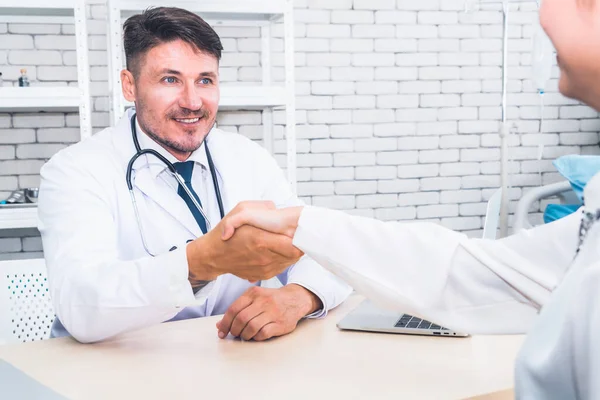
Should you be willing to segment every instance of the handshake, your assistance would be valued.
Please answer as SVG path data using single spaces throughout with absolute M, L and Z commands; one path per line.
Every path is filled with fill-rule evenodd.
M 292 241 L 303 207 L 295 207 L 277 210 L 273 203 L 268 201 L 249 201 L 238 204 L 213 230 L 188 245 L 187 254 L 189 269 L 189 279 L 193 286 L 201 281 L 212 280 L 220 275 L 229 273 L 252 282 L 269 279 L 283 272 L 290 266 L 294 264 L 303 256 L 302 252 L 293 246 Z

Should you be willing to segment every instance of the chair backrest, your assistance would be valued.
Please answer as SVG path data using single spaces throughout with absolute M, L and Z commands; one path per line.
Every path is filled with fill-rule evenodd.
M 27 260 L 20 260 L 0 261 L 0 343 L 14 343 L 41 340 L 48 338 L 55 316 L 48 290 L 46 266 L 43 259 L 29 259 Z
M 485 221 L 484 223 L 483 236 L 484 239 L 490 239 L 495 240 L 497 236 L 497 231 L 499 224 L 501 203 L 502 197 L 502 189 L 500 188 L 492 195 L 488 202 L 487 207 Z

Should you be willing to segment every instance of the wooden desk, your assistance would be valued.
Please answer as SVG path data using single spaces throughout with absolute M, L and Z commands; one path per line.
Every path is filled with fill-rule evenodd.
M 513 386 L 513 364 L 523 338 L 519 336 L 480 336 L 468 338 L 446 338 L 339 331 L 335 323 L 361 301 L 362 297 L 354 296 L 323 320 L 302 322 L 296 331 L 290 335 L 265 342 L 243 342 L 235 339 L 219 340 L 215 326 L 220 317 L 214 317 L 163 324 L 123 335 L 107 342 L 91 345 L 82 345 L 68 338 L 0 347 L 0 357 L 16 366 L 43 384 L 71 399 L 228 399 L 278 399 L 366 399 L 459 399 L 507 389 Z

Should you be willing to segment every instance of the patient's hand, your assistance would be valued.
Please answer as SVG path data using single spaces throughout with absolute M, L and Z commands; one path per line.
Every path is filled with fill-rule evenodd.
M 223 229 L 222 239 L 226 241 L 232 237 L 236 229 L 245 225 L 250 225 L 260 229 L 274 233 L 285 235 L 291 238 L 294 236 L 300 215 L 303 207 L 295 207 L 283 209 L 276 209 L 258 208 L 250 204 L 241 203 L 221 221 Z

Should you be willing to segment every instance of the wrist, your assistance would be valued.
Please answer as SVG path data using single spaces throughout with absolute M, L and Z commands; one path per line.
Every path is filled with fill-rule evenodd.
M 300 215 L 304 207 L 290 207 L 292 208 L 285 209 L 283 214 L 284 222 L 286 229 L 284 233 L 287 237 L 293 238 L 297 229 Z
M 297 303 L 301 305 L 299 318 L 303 318 L 307 315 L 314 313 L 314 312 L 323 308 L 323 305 L 319 297 L 315 294 L 301 285 L 292 283 L 283 287 L 289 291 L 294 292 L 300 301 Z
M 215 258 L 210 255 L 211 246 L 208 245 L 208 239 L 207 235 L 205 235 L 187 244 L 186 249 L 186 253 L 188 262 L 189 276 L 190 281 L 208 281 L 216 279 L 220 274 L 212 261 Z

